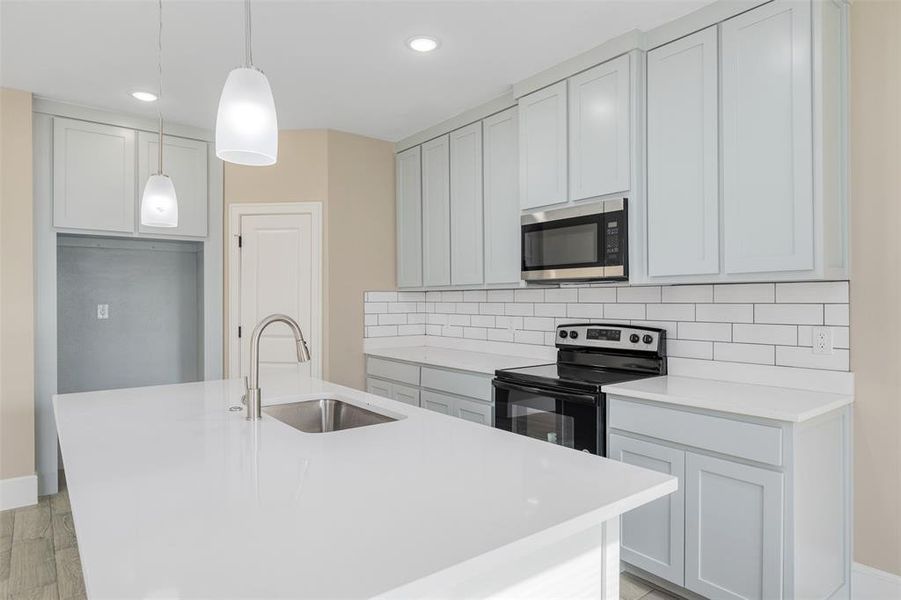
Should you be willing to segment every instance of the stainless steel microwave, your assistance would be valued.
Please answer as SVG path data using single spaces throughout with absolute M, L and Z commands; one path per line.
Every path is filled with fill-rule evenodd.
M 628 276 L 628 229 L 627 198 L 622 198 L 545 211 L 521 216 L 521 278 L 526 281 L 607 280 L 626 280 Z

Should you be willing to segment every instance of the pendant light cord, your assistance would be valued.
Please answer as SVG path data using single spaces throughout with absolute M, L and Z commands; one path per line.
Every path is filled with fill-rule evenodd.
M 251 9 L 250 0 L 245 0 L 245 67 L 252 67 L 253 63 L 252 44 L 252 32 Z
M 162 32 L 163 28 L 162 9 L 162 0 L 158 0 L 158 15 L 159 19 L 158 38 L 158 75 L 159 81 L 158 92 L 159 92 L 157 105 L 158 111 L 159 136 L 158 173 L 163 175 L 163 128 L 161 108 L 161 104 L 163 97 L 163 80 L 162 57 Z

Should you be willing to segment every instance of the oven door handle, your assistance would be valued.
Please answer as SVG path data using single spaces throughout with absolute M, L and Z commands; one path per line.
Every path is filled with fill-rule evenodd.
M 533 394 L 552 397 L 556 399 L 583 404 L 597 405 L 597 401 L 596 397 L 592 395 L 582 394 L 573 394 L 546 389 L 516 384 L 512 384 L 496 380 L 493 383 L 494 387 L 508 391 L 520 391 Z

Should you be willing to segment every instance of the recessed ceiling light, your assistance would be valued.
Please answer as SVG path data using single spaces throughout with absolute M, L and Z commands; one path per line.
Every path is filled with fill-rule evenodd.
M 439 44 L 438 40 L 434 38 L 425 36 L 416 36 L 407 40 L 407 45 L 413 50 L 419 52 L 430 52 L 438 48 Z
M 142 91 L 135 91 L 130 94 L 136 99 L 145 102 L 153 102 L 158 99 L 157 95 L 150 92 Z

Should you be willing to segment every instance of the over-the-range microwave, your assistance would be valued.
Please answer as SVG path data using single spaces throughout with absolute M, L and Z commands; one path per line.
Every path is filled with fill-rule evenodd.
M 521 216 L 521 279 L 530 281 L 626 280 L 628 275 L 627 197 L 556 209 Z

